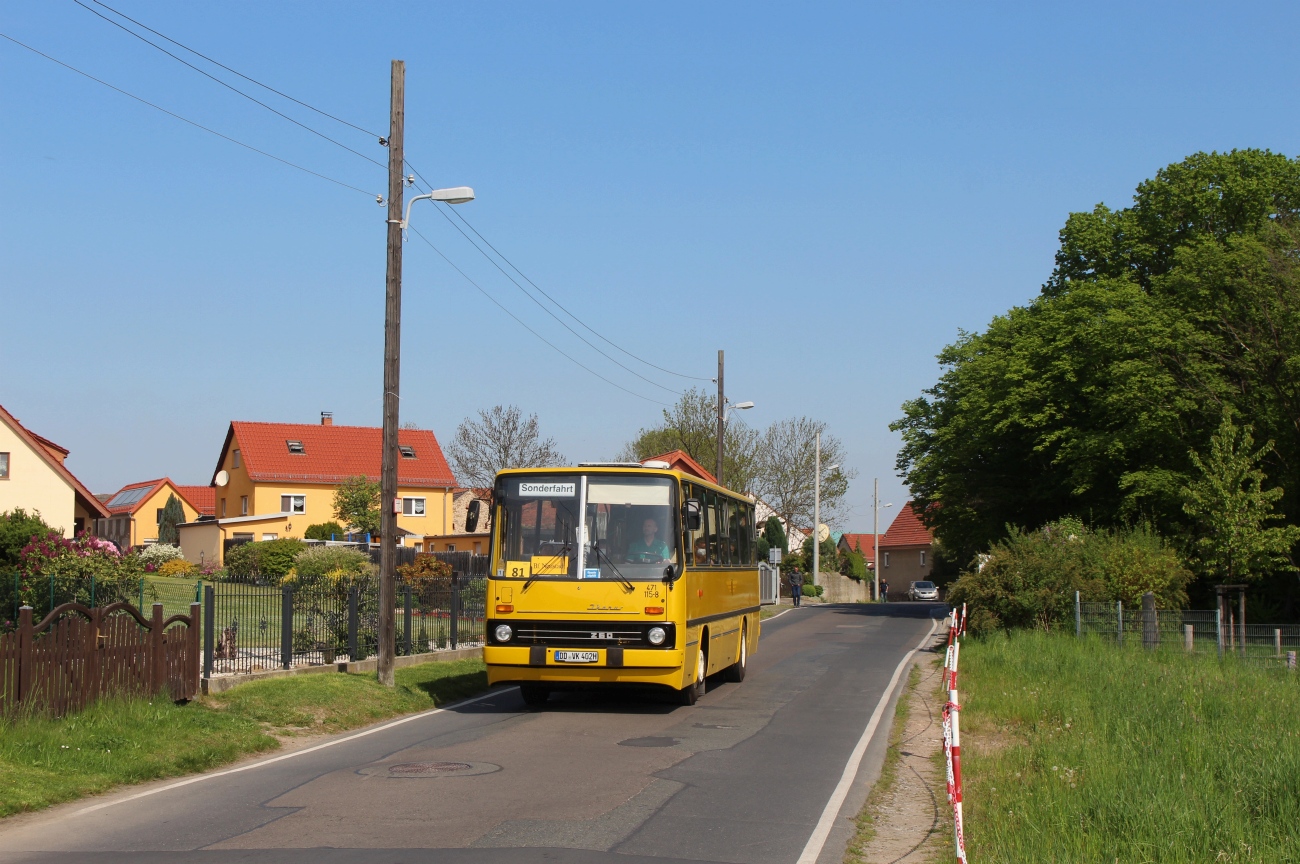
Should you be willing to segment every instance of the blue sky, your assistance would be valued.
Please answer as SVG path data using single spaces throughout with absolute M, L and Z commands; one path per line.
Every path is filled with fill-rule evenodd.
M 858 472 L 843 529 L 870 530 L 871 477 L 880 476 L 884 502 L 904 501 L 889 421 L 939 373 L 933 356 L 958 334 L 1033 296 L 1050 271 L 1058 231 L 1069 211 L 1126 204 L 1140 180 L 1198 150 L 1265 147 L 1295 156 L 1300 125 L 1295 4 L 958 4 L 258 3 L 184 4 L 118 0 L 111 6 L 228 65 L 371 131 L 386 131 L 390 59 L 407 60 L 407 158 L 434 184 L 476 187 L 462 214 L 530 277 L 607 338 L 661 366 L 708 379 L 725 348 L 729 396 L 758 403 L 745 419 L 759 425 L 797 414 L 827 420 Z M 96 492 L 165 473 L 180 482 L 208 482 L 229 419 L 313 422 L 327 409 L 343 424 L 380 423 L 385 212 L 368 196 L 301 173 L 173 120 L 0 39 L 0 402 L 34 430 L 72 449 L 69 466 Z M 447 437 L 474 410 L 509 402 L 536 414 L 572 460 L 607 458 L 661 409 L 589 376 L 510 320 L 413 235 L 405 253 L 402 415 Z M 0 31 L 188 118 L 373 194 L 385 189 L 383 170 L 261 110 L 65 0 L 0 3 Z M 426 204 L 412 223 L 488 292 L 569 353 L 631 390 L 670 403 L 672 395 L 618 370 L 547 318 Z M 381 162 L 387 153 L 370 137 L 267 96 L 275 106 Z M 692 383 L 628 363 L 667 388 Z

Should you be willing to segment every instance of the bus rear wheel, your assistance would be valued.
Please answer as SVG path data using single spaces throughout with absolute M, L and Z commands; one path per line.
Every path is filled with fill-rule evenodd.
M 679 691 L 679 698 L 682 704 L 690 706 L 696 704 L 698 698 L 704 694 L 706 687 L 707 656 L 704 646 L 704 640 L 707 639 L 707 634 L 702 634 L 700 647 L 697 653 L 696 668 L 693 682 Z
M 725 670 L 725 679 L 730 682 L 739 683 L 744 680 L 747 666 L 747 625 L 742 623 L 737 661 Z
M 525 705 L 531 709 L 538 710 L 542 709 L 546 706 L 549 699 L 550 693 L 549 689 L 543 686 L 534 684 L 522 684 L 520 687 L 520 692 Z

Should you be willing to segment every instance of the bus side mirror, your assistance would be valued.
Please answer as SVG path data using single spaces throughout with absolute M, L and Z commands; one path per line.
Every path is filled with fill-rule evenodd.
M 687 530 L 694 532 L 700 530 L 702 523 L 702 506 L 700 501 L 696 499 L 687 499 L 684 504 L 683 509 L 683 521 Z
M 465 529 L 465 533 L 470 534 L 475 533 L 481 514 L 481 501 L 476 498 L 469 503 L 466 518 Z

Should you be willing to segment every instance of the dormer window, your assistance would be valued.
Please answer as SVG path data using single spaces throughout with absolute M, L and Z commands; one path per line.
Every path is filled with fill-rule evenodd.
M 302 441 L 298 440 L 287 440 L 288 453 L 296 455 L 302 455 L 305 453 Z
M 399 448 L 402 458 L 407 459 L 414 459 L 417 457 L 413 447 L 408 445 L 400 445 Z

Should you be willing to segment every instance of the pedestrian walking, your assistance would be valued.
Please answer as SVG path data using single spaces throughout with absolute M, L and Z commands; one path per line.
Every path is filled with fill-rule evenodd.
M 794 606 L 797 607 L 801 605 L 803 578 L 797 569 L 792 568 L 789 577 L 789 582 L 792 601 Z
M 881 601 L 888 603 L 889 585 L 887 580 L 883 579 L 880 582 Z

